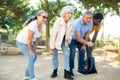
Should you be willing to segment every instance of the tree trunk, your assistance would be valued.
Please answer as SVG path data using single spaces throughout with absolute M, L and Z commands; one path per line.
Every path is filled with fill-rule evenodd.
M 46 28 L 46 51 L 49 51 L 49 36 L 50 38 L 49 33 L 49 21 L 47 21 Z
M 46 51 L 49 51 L 49 38 L 50 36 L 49 33 L 50 35 L 49 30 L 49 24 L 50 20 L 49 15 L 49 7 L 48 0 L 45 0 L 46 4 L 46 10 L 48 14 L 48 18 L 46 26 Z

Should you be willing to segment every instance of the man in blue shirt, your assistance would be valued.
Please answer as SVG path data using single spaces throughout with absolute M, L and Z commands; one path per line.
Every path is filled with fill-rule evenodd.
M 69 45 L 70 49 L 70 71 L 72 76 L 74 76 L 73 70 L 74 68 L 74 61 L 76 49 L 77 46 L 78 52 L 78 72 L 82 73 L 83 68 L 84 70 L 84 65 L 85 51 L 85 46 L 93 46 L 93 43 L 92 42 L 88 42 L 89 35 L 92 28 L 92 23 L 93 25 L 91 18 L 92 20 L 92 15 L 90 11 L 85 11 L 87 12 L 84 12 L 81 18 L 78 18 L 75 22 L 75 26 L 74 24 L 75 27 L 74 32 L 72 38 L 71 44 Z

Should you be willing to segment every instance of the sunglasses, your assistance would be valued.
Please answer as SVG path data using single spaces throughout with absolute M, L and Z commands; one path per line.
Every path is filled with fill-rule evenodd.
M 45 19 L 47 19 L 49 17 L 43 16 L 41 16 Z

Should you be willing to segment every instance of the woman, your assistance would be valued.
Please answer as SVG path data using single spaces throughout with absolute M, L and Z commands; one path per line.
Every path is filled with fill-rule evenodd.
M 69 48 L 68 46 L 71 40 L 71 38 L 73 31 L 73 24 L 74 26 L 73 21 L 73 15 L 74 11 L 72 7 L 70 6 L 65 6 L 61 11 L 60 15 L 61 17 L 56 20 L 53 27 L 52 32 L 50 36 L 50 54 L 54 55 L 53 56 L 52 59 L 53 67 L 53 71 L 51 77 L 52 78 L 58 77 L 57 76 L 57 71 L 59 62 L 58 61 L 58 50 L 61 46 L 63 52 L 64 58 L 64 78 L 70 79 L 74 79 L 71 77 L 69 70 L 70 72 L 69 61 Z
M 37 79 L 34 72 L 34 64 L 37 58 L 37 54 L 36 52 L 37 46 L 40 41 L 40 37 L 42 36 L 42 33 L 45 28 L 45 24 L 44 23 L 46 20 L 48 15 L 44 10 L 40 10 L 35 17 L 31 18 L 25 22 L 25 26 L 21 32 L 17 35 L 16 39 L 16 43 L 17 45 L 25 56 L 27 57 L 28 61 L 28 63 L 25 71 L 24 78 L 25 79 L 37 80 Z

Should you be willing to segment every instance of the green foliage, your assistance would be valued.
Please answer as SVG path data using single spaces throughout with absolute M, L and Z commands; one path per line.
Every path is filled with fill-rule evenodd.
M 58 0 L 54 1 L 42 0 L 39 1 L 41 2 L 38 2 L 38 8 L 41 9 L 46 10 L 48 14 L 48 19 L 46 25 L 47 25 L 46 30 L 46 50 L 48 50 L 49 40 L 50 35 L 49 37 L 50 33 L 51 28 L 50 30 L 51 27 L 52 29 L 53 24 L 57 17 L 59 17 L 60 12 L 63 7 L 64 6 L 69 5 L 73 5 L 68 3 L 67 2 Z
M 2 42 L 6 43 L 6 41 L 7 43 L 9 39 L 9 35 L 7 34 L 1 34 L 1 38 Z
M 28 4 L 28 0 L 1 0 L 0 3 L 0 27 L 3 29 L 11 29 L 11 28 L 15 30 L 13 31 L 18 30 L 22 27 L 23 19 L 22 19 L 29 9 L 27 6 Z
M 99 39 L 95 42 L 97 42 L 96 45 L 97 43 L 97 47 L 103 47 L 104 45 L 104 40 L 103 39 Z
M 79 0 L 79 3 L 82 3 L 85 9 L 89 9 L 87 10 L 94 8 L 95 9 L 94 12 L 102 12 L 106 14 L 110 12 L 113 12 L 114 14 L 114 10 L 118 16 L 119 14 L 120 16 L 120 11 L 119 13 L 120 9 L 120 0 Z
M 87 9 L 93 12 L 93 13 L 97 12 L 101 12 L 105 14 L 106 14 L 111 11 L 114 12 L 115 10 L 117 14 L 120 15 L 120 0 L 75 0 L 80 2 L 77 3 L 82 3 L 82 7 L 80 11 L 77 10 L 76 5 L 70 4 L 69 1 L 69 0 L 39 0 L 38 4 L 37 2 L 37 7 L 39 8 L 29 7 L 28 8 L 28 4 L 29 0 L 0 0 L 0 28 L 5 29 L 8 31 L 11 30 L 11 32 L 16 33 L 14 34 L 18 33 L 18 31 L 22 29 L 23 26 L 22 25 L 26 20 L 32 16 L 34 16 L 38 10 L 41 10 L 42 9 L 47 11 L 48 15 L 46 34 L 45 37 L 46 35 L 46 40 L 50 40 L 48 39 L 49 37 L 49 33 L 51 27 L 52 29 L 53 24 L 57 17 L 59 17 L 60 11 L 61 10 L 63 6 L 69 5 L 72 5 L 75 9 L 74 15 L 74 19 L 78 18 L 82 13 L 83 8 L 84 9 Z M 101 46 L 104 44 L 101 45 L 101 43 L 104 43 L 100 40 L 96 43 Z

